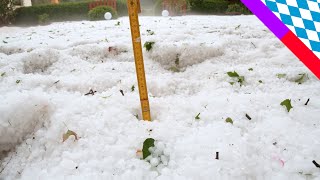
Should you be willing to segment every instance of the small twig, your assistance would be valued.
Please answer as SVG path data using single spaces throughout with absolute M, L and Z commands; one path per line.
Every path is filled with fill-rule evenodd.
M 0 174 L 4 171 L 6 167 L 10 162 L 13 156 L 13 154 L 12 154 L 9 160 L 0 171 Z
M 85 96 L 90 95 L 96 95 L 94 94 L 98 91 L 93 91 L 91 88 L 89 92 L 85 94 Z
M 306 101 L 305 105 L 309 105 L 308 104 L 310 100 L 310 98 L 308 98 L 307 103 Z
M 215 159 L 219 160 L 219 152 L 216 152 L 216 156 Z
M 52 84 L 56 84 L 61 81 L 59 80 L 55 82 Z
M 311 162 L 318 168 L 320 168 L 320 165 L 314 160 Z
M 69 130 L 69 129 L 65 122 L 62 123 L 65 125 L 68 130 Z
M 253 119 L 247 114 L 246 113 L 246 117 L 250 120 Z
M 255 45 L 252 41 L 251 43 L 254 47 L 255 48 L 257 47 Z
M 124 95 L 124 94 L 123 90 L 120 90 L 120 92 L 122 95 L 123 97 Z

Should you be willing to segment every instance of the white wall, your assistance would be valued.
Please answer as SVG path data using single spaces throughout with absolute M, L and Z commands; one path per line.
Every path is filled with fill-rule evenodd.
M 32 6 L 32 4 L 31 0 L 22 0 L 22 6 Z

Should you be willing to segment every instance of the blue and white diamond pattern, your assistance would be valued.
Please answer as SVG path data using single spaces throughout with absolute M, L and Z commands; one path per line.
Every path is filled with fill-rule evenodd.
M 290 29 L 308 48 L 310 48 L 320 59 L 320 0 L 260 0 Z

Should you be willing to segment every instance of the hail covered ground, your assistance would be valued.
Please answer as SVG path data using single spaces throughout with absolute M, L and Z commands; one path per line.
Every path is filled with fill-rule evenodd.
M 0 179 L 146 179 L 166 180 L 171 179 L 228 179 L 251 180 L 320 179 L 320 170 L 313 162 L 320 162 L 320 120 L 320 81 L 254 16 L 183 16 L 181 17 L 140 17 L 142 44 L 149 42 L 150 50 L 144 49 L 145 68 L 152 116 L 152 122 L 141 121 L 139 97 L 128 17 L 123 17 L 116 20 L 91 22 L 87 21 L 53 23 L 46 26 L 22 27 L 0 27 L 0 149 L 1 153 Z M 139 153 L 146 138 L 156 139 L 156 145 L 151 157 L 141 161 Z M 62 143 L 62 136 L 69 130 L 76 132 L 78 140 L 71 136 Z M 287 104 L 279 105 L 286 99 Z M 218 151 L 219 159 L 215 158 Z

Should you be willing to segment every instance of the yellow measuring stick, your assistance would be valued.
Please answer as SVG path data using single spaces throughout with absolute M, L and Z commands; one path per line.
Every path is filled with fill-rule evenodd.
M 136 70 L 137 77 L 139 89 L 140 99 L 142 112 L 143 120 L 151 121 L 150 109 L 149 104 L 147 88 L 145 73 L 144 66 L 141 41 L 140 32 L 139 22 L 138 17 L 138 13 L 141 12 L 140 1 L 138 0 L 127 0 L 128 11 L 130 22 L 130 24 L 132 39 L 134 54 Z

